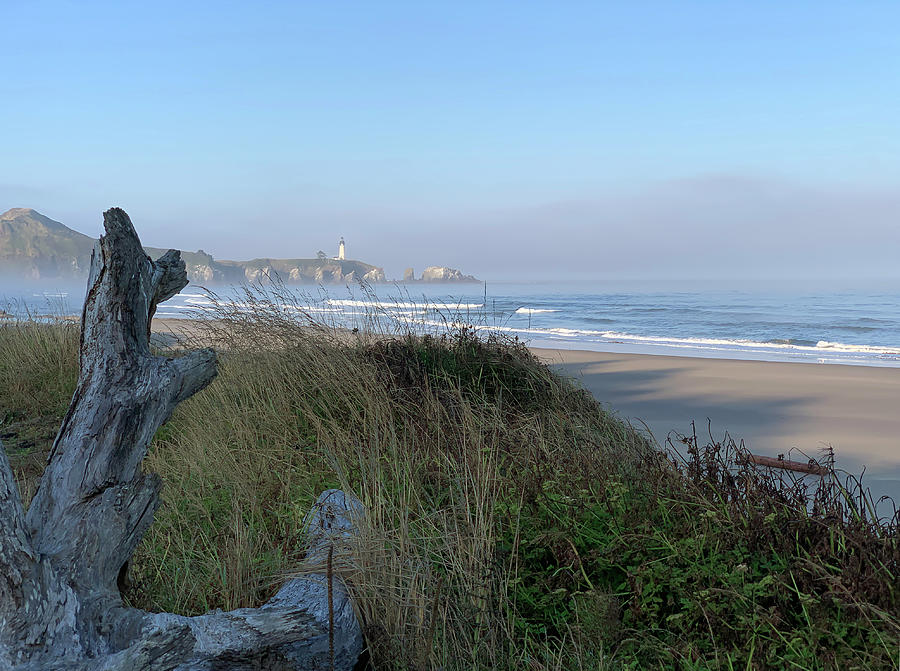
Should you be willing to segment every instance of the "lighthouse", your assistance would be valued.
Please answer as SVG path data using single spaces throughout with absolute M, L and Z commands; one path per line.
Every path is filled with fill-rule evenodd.
M 338 257 L 337 255 L 338 260 L 345 260 L 345 242 L 342 236 L 339 242 L 338 253 Z

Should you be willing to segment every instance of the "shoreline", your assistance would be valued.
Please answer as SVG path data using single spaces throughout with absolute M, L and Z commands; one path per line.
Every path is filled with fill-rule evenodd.
M 571 341 L 565 343 L 535 338 L 530 340 L 529 348 L 543 350 L 576 351 L 647 356 L 668 356 L 680 358 L 725 360 L 779 363 L 796 363 L 817 365 L 866 367 L 877 368 L 900 368 L 900 358 L 876 358 L 874 354 L 853 356 L 851 352 L 835 351 L 824 348 L 819 351 L 796 351 L 786 348 L 782 350 L 763 351 L 749 348 L 706 347 L 687 345 L 666 345 L 643 342 L 631 342 L 612 340 L 601 343 L 602 348 L 594 349 L 585 348 L 583 343 Z
M 823 350 L 822 357 L 828 356 L 833 357 L 814 360 L 810 354 L 784 354 L 780 356 L 767 352 L 723 348 L 719 349 L 706 349 L 699 347 L 678 347 L 667 345 L 613 341 L 602 343 L 602 349 L 589 349 L 577 341 L 564 342 L 520 337 L 529 349 L 538 351 L 581 352 L 595 354 L 610 354 L 632 356 L 671 357 L 682 359 L 691 359 L 725 361 L 744 361 L 756 363 L 800 364 L 817 366 L 886 369 L 900 369 L 900 359 L 878 359 L 870 357 L 835 359 L 835 353 Z M 190 324 L 197 319 L 164 314 L 153 318 L 153 330 L 167 333 L 191 331 Z
M 659 444 L 664 444 L 669 431 L 689 434 L 692 420 L 696 423 L 698 438 L 708 437 L 707 417 L 714 437 L 720 441 L 725 432 L 756 454 L 775 456 L 798 451 L 815 458 L 826 445 L 834 447 L 836 467 L 859 476 L 865 466 L 864 481 L 876 495 L 887 494 L 900 501 L 900 412 L 896 412 L 900 394 L 900 371 L 890 367 L 726 359 L 531 347 L 532 352 L 558 372 L 577 381 L 600 402 L 640 427 L 645 424 Z

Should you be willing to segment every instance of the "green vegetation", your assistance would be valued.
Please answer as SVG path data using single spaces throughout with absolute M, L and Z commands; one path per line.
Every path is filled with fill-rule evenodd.
M 20 491 L 26 504 L 30 500 L 75 388 L 78 371 L 79 323 L 59 319 L 51 324 L 32 321 L 17 321 L 0 322 L 0 438 L 18 477 Z
M 891 669 L 900 663 L 900 546 L 897 519 L 877 521 L 868 502 L 828 475 L 816 490 L 740 464 L 734 443 L 701 447 L 693 437 L 686 441 L 687 462 L 669 460 L 590 397 L 537 361 L 519 341 L 476 336 L 469 328 L 444 336 L 381 338 L 297 322 L 272 303 L 257 299 L 248 311 L 225 306 L 193 335 L 222 349 L 220 376 L 208 389 L 182 405 L 156 438 L 144 466 L 163 475 L 165 503 L 135 557 L 126 597 L 134 606 L 187 613 L 260 604 L 272 594 L 279 581 L 302 566 L 303 518 L 318 492 L 335 485 L 354 492 L 367 507 L 367 522 L 352 556 L 335 558 L 363 618 L 372 661 L 377 668 L 690 669 Z M 78 330 L 70 325 L 0 326 L 0 410 L 10 423 L 34 416 L 61 419 L 74 384 Z M 46 454 L 47 441 L 16 449 L 15 438 L 4 438 L 25 489 L 33 486 L 35 455 Z

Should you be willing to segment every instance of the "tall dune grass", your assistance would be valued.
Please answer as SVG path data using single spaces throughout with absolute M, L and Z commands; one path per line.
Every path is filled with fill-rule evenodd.
M 77 378 L 78 368 L 79 324 L 74 321 L 61 318 L 38 321 L 32 320 L 8 320 L 0 323 L 0 395 L 4 402 L 3 411 L 37 416 L 48 412 L 57 413 L 66 409 Z M 10 405 L 14 400 L 15 408 Z
M 6 320 L 0 323 L 0 436 L 18 478 L 19 487 L 26 504 L 34 493 L 48 453 L 73 393 L 78 372 L 79 323 L 61 318 L 39 320 Z
M 304 515 L 318 491 L 334 485 L 355 493 L 367 508 L 367 522 L 352 558 L 340 566 L 364 620 L 373 658 L 408 666 L 499 666 L 533 654 L 521 645 L 513 624 L 516 555 L 500 548 L 515 524 L 510 505 L 542 496 L 544 490 L 604 478 L 611 468 L 619 470 L 649 447 L 642 437 L 601 409 L 587 394 L 551 373 L 515 340 L 480 339 L 466 329 L 444 337 L 411 335 L 393 338 L 326 328 L 264 300 L 248 310 L 246 297 L 239 307 L 223 303 L 194 336 L 217 342 L 223 350 L 219 380 L 207 390 L 183 405 L 160 435 L 146 463 L 166 479 L 165 503 L 136 561 L 135 580 L 139 605 L 190 613 L 257 604 L 270 595 L 275 581 L 298 566 Z

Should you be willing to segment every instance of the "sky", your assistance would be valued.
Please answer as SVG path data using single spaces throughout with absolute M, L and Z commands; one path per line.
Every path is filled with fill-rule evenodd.
M 311 257 L 320 249 L 335 254 L 338 237 L 346 237 L 349 256 L 382 266 L 395 278 L 408 266 L 449 265 L 488 279 L 603 278 L 900 278 L 900 3 L 796 2 L 340 2 L 83 2 L 0 0 L 4 47 L 0 67 L 0 210 L 28 206 L 91 236 L 100 234 L 100 212 L 114 205 L 127 209 L 146 245 L 206 250 L 218 258 Z

